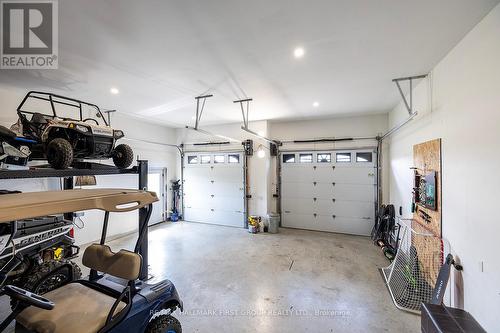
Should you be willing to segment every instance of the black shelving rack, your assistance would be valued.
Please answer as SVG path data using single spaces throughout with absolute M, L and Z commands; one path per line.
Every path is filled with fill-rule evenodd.
M 138 188 L 141 190 L 147 190 L 148 178 L 148 160 L 138 160 L 136 166 L 128 169 L 119 169 L 113 166 L 90 162 L 79 162 L 74 164 L 73 168 L 61 170 L 54 169 L 47 166 L 41 166 L 31 167 L 25 170 L 0 170 L 0 180 L 15 179 L 52 178 L 59 178 L 63 179 L 63 189 L 73 189 L 74 185 L 74 177 L 79 176 L 121 175 L 130 174 L 138 174 Z M 141 243 L 139 252 L 143 258 L 142 263 L 140 279 L 147 280 L 148 276 L 148 233 L 146 232 Z M 144 226 L 140 223 L 148 223 L 145 219 L 147 212 L 147 208 L 141 208 L 139 211 L 139 230 Z M 72 215 L 72 211 L 67 213 Z

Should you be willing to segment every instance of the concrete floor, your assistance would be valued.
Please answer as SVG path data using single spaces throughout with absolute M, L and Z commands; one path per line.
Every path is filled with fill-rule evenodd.
M 181 222 L 173 224 L 163 224 L 150 228 L 150 273 L 154 275 L 154 280 L 167 278 L 174 282 L 184 302 L 185 312 L 173 314 L 182 322 L 184 332 L 318 332 L 419 332 L 419 317 L 396 309 L 378 271 L 379 267 L 387 266 L 388 262 L 368 238 L 345 235 L 287 229 L 280 229 L 280 234 L 250 234 L 243 229 Z M 136 236 L 128 236 L 109 243 L 113 249 L 133 248 Z

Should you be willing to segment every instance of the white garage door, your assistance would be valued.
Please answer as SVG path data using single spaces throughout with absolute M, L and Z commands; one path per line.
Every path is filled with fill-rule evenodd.
M 376 154 L 371 150 L 354 151 L 295 152 L 281 153 L 282 171 L 281 185 L 282 191 L 282 225 L 286 227 L 353 234 L 358 235 L 369 235 L 374 223 L 376 179 Z
M 231 226 L 239 227 L 243 227 L 245 218 L 244 207 L 245 194 L 244 189 L 243 155 L 239 153 L 187 153 L 184 158 L 184 220 L 189 221 Z

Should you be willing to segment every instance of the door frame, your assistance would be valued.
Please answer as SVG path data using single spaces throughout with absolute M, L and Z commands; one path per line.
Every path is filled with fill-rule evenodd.
M 160 173 L 160 188 L 162 191 L 162 193 L 157 193 L 160 203 L 162 211 L 161 213 L 162 217 L 162 221 L 156 222 L 149 224 L 149 226 L 153 226 L 163 222 L 167 221 L 168 216 L 168 185 L 166 179 L 167 179 L 168 171 L 166 167 L 149 167 L 148 174 L 156 173 Z

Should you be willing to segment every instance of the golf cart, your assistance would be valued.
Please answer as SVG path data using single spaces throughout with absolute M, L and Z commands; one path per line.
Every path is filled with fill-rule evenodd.
M 46 159 L 54 169 L 65 169 L 71 166 L 75 159 L 103 159 L 112 158 L 115 165 L 121 169 L 129 167 L 133 161 L 133 152 L 129 145 L 123 144 L 115 145 L 117 140 L 124 137 L 123 131 L 112 128 L 97 105 L 50 93 L 29 91 L 17 109 L 19 120 L 11 129 L 16 128 L 19 135 L 36 142 L 32 150 L 31 159 Z
M 89 278 L 72 282 L 41 296 L 11 285 L 3 286 L 0 290 L 0 295 L 6 295 L 18 302 L 13 311 L 0 325 L 0 332 L 4 330 L 12 321 L 16 320 L 15 332 L 58 333 L 76 332 L 83 333 L 111 332 L 116 333 L 134 332 L 157 333 L 163 332 L 182 333 L 181 324 L 171 315 L 177 308 L 184 309 L 173 282 L 165 280 L 152 284 L 139 280 L 143 264 L 142 258 L 139 254 L 152 210 L 152 204 L 158 199 L 155 193 L 137 190 L 107 189 L 86 189 L 29 193 L 7 194 L 0 201 L 0 224 L 15 220 L 31 218 L 42 215 L 48 215 L 93 209 L 105 211 L 100 243 L 89 246 L 83 253 L 82 264 L 91 269 Z M 105 244 L 110 212 L 129 212 L 141 208 L 146 208 L 146 214 L 139 214 L 141 218 L 138 238 L 133 252 L 122 249 L 115 253 Z

